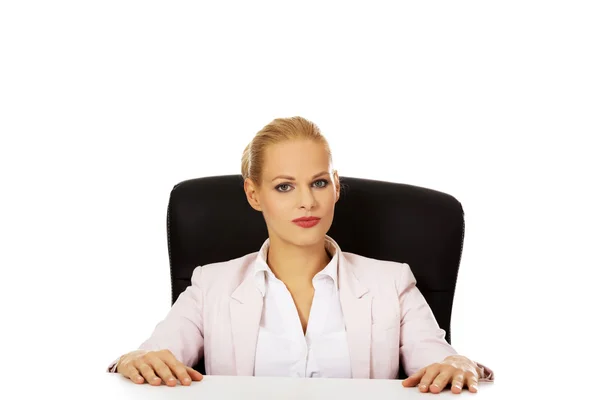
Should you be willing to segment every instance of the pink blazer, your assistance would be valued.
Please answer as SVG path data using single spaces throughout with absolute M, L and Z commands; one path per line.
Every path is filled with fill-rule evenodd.
M 332 238 L 339 255 L 339 292 L 347 333 L 353 378 L 382 378 L 393 379 L 397 377 L 400 361 L 408 375 L 457 352 L 444 340 L 445 331 L 440 329 L 425 299 L 415 285 L 416 280 L 408 264 L 377 260 L 342 251 Z M 232 260 L 198 267 L 193 272 L 190 286 L 179 296 L 164 320 L 157 324 L 151 336 L 141 344 L 140 349 L 154 350 L 169 349 L 184 365 L 193 366 L 204 356 L 207 375 L 253 375 L 257 340 L 263 305 L 263 299 L 253 280 L 253 268 L 258 252 Z M 480 364 L 485 372 L 484 380 L 493 380 L 493 371 Z

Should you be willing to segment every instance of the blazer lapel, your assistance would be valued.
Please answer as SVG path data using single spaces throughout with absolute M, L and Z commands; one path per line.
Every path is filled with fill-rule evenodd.
M 367 379 L 370 377 L 371 351 L 371 323 L 372 317 L 371 313 L 372 297 L 368 292 L 368 289 L 361 284 L 352 271 L 352 266 L 340 251 L 339 264 L 339 279 L 340 300 L 346 326 L 348 343 L 351 361 L 352 378 Z
M 255 355 L 260 324 L 263 306 L 263 297 L 256 286 L 252 272 L 253 268 L 250 266 L 249 271 L 244 280 L 233 293 L 230 302 L 230 312 L 235 360 L 236 370 L 236 374 L 242 376 L 252 376 L 254 372 Z

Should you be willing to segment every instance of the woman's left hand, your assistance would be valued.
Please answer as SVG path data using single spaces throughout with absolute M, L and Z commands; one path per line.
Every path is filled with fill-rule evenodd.
M 447 357 L 440 363 L 435 363 L 423 368 L 404 380 L 402 384 L 405 387 L 413 387 L 418 384 L 419 390 L 422 392 L 440 393 L 450 382 L 452 386 L 451 391 L 457 394 L 461 393 L 464 386 L 466 385 L 469 391 L 474 393 L 477 392 L 477 387 L 479 376 L 477 366 L 474 362 L 463 356 L 457 355 Z

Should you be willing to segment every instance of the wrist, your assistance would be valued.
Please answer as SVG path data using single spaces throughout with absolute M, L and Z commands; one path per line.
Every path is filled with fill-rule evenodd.
M 117 370 L 121 363 L 127 359 L 134 357 L 138 355 L 144 354 L 148 352 L 147 350 L 138 349 L 138 350 L 133 351 L 120 356 L 115 365 L 115 370 Z
M 477 375 L 478 379 L 482 378 L 485 374 L 485 369 L 478 364 L 467 357 L 460 355 L 456 354 L 452 355 L 446 357 L 443 361 L 443 363 L 451 365 L 457 368 L 461 368 L 467 370 L 469 370 Z
M 478 374 L 478 379 L 483 379 L 485 376 L 485 370 L 483 367 L 476 363 L 473 364 L 475 364 L 475 368 Z

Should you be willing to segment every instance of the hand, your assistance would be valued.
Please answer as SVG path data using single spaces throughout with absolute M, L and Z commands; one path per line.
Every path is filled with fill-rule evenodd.
M 468 387 L 470 392 L 476 393 L 479 376 L 476 363 L 463 356 L 456 355 L 447 357 L 440 363 L 435 363 L 418 371 L 403 381 L 403 387 L 413 387 L 418 384 L 420 392 L 430 392 L 435 394 L 440 393 L 450 382 L 452 385 L 451 392 L 457 394 L 461 393 L 465 383 Z
M 203 375 L 191 368 L 186 366 L 175 358 L 171 351 L 167 350 L 153 351 L 137 350 L 126 354 L 121 357 L 117 365 L 117 372 L 128 378 L 135 383 L 142 384 L 146 381 L 152 385 L 156 386 L 161 385 L 163 381 L 168 386 L 176 386 L 177 382 L 175 378 L 176 376 L 183 385 L 187 386 L 191 385 L 192 380 L 199 381 L 203 380 Z

